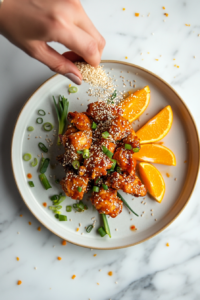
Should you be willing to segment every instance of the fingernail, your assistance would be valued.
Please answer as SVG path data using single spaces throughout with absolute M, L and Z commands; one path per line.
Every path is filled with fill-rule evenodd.
M 66 77 L 75 83 L 75 84 L 80 85 L 81 85 L 82 82 L 79 77 L 72 73 L 66 73 L 64 76 Z

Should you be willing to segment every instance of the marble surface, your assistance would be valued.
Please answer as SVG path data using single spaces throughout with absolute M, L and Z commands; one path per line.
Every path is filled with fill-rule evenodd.
M 0 152 L 0 201 L 1 205 L 0 214 L 0 299 L 43 299 L 53 299 L 58 298 L 74 300 L 78 299 L 105 300 L 109 299 L 116 300 L 142 300 L 151 299 L 170 300 L 175 298 L 179 300 L 195 300 L 200 298 L 200 253 L 199 216 L 200 212 L 199 197 L 200 190 L 198 181 L 193 194 L 186 208 L 178 218 L 163 232 L 142 244 L 130 248 L 110 251 L 91 250 L 75 246 L 69 243 L 65 246 L 61 246 L 61 240 L 42 226 L 41 232 L 37 230 L 39 223 L 26 207 L 16 187 L 11 170 L 10 151 L 13 128 L 20 110 L 27 99 L 42 82 L 52 75 L 51 71 L 38 62 L 32 59 L 11 44 L 0 35 Z M 102 58 L 126 61 L 139 65 L 159 75 L 170 84 L 182 97 L 193 115 L 198 128 L 200 128 L 199 82 L 200 74 L 200 21 L 199 16 L 200 2 L 196 0 L 174 0 L 162 1 L 158 0 L 124 1 L 115 0 L 101 1 L 83 0 L 83 6 L 107 42 Z M 53 44 L 54 48 L 61 52 L 65 51 L 63 45 Z M 134 16 L 135 12 L 140 12 L 139 18 Z M 109 271 L 113 271 L 113 276 L 107 276 Z M 22 285 L 17 285 L 17 280 L 22 280 Z M 71 279 L 72 274 L 76 274 L 76 279 Z M 61 256 L 62 260 L 58 261 L 56 256 Z M 165 247 L 168 241 L 170 247 Z M 169 13 L 168 18 L 163 14 Z M 167 7 L 164 11 L 161 6 Z M 21 258 L 18 262 L 15 257 Z M 18 216 L 23 213 L 23 217 Z

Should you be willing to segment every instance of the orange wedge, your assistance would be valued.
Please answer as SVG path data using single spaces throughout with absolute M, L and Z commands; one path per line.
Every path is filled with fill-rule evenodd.
M 161 203 L 165 193 L 165 183 L 163 178 L 160 172 L 152 165 L 148 163 L 144 162 L 140 163 L 139 164 L 139 171 L 141 179 L 147 188 L 148 191 L 151 195 L 157 202 Z
M 156 142 L 160 140 L 166 136 L 170 129 L 172 125 L 173 119 L 173 113 L 171 107 L 172 106 L 167 106 L 163 109 L 156 115 L 151 119 L 140 129 L 136 132 L 136 135 L 140 138 L 140 142 L 141 144 L 148 143 Z
M 142 147 L 141 148 L 138 153 L 134 153 L 134 158 L 139 161 L 149 162 L 167 165 L 175 166 L 176 164 L 176 158 L 174 154 L 171 150 L 164 146 L 157 144 L 144 144 L 140 146 Z
M 142 89 L 137 91 L 134 93 L 130 95 L 124 100 L 121 102 L 121 106 L 124 112 L 122 116 L 130 122 L 132 122 L 135 120 L 144 112 L 148 105 L 150 101 L 150 90 L 149 86 L 147 86 Z

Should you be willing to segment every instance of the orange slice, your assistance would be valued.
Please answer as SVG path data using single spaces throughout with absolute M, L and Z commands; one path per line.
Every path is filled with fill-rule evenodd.
M 170 129 L 172 125 L 173 119 L 173 113 L 171 107 L 172 106 L 167 106 L 163 109 L 156 115 L 151 119 L 140 129 L 136 132 L 136 135 L 140 138 L 140 142 L 141 144 L 148 143 L 156 142 L 160 140 L 166 136 Z
M 134 93 L 130 95 L 124 100 L 121 102 L 121 106 L 124 112 L 122 116 L 130 122 L 132 122 L 135 120 L 144 112 L 148 105 L 150 101 L 150 90 L 149 86 L 147 86 L 142 89 L 137 91 Z
M 139 164 L 139 171 L 141 179 L 147 188 L 148 191 L 151 195 L 157 202 L 161 203 L 165 193 L 165 183 L 163 178 L 160 172 L 152 165 L 148 163 L 144 162 L 140 163 Z
M 174 154 L 171 150 L 164 146 L 157 144 L 143 144 L 142 146 L 141 144 L 141 148 L 138 153 L 134 153 L 134 158 L 137 160 L 142 161 L 155 163 L 174 166 L 176 165 L 176 158 Z

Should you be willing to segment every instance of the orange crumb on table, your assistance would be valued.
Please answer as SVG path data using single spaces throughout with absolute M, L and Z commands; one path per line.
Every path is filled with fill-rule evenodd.
M 159 59 L 154 59 L 157 61 L 159 61 Z
M 187 160 L 185 160 L 184 163 L 187 163 Z
M 41 227 L 38 227 L 37 230 L 40 231 L 41 231 Z
M 69 87 L 71 87 L 71 84 L 69 84 Z
M 175 58 L 172 59 L 175 60 Z
M 32 178 L 32 174 L 30 173 L 28 173 L 27 176 L 27 178 L 31 179 Z
M 62 260 L 62 258 L 61 257 L 57 257 L 58 260 Z
M 17 285 L 21 285 L 22 283 L 22 281 L 20 280 L 18 280 Z
M 174 66 L 175 67 L 177 67 L 176 63 Z
M 21 259 L 18 257 L 16 257 L 16 260 L 19 261 Z
M 169 15 L 168 13 L 164 13 L 164 14 L 167 18 Z
M 48 203 L 44 202 L 41 204 L 45 207 L 48 205 L 46 204 Z
M 166 243 L 166 246 L 169 247 L 169 243 Z
M 21 217 L 23 217 L 23 214 L 18 215 Z
M 169 179 L 170 175 L 169 172 L 168 174 L 167 172 L 166 175 Z
M 75 279 L 76 277 L 76 275 L 72 275 L 72 277 L 70 278 Z
M 113 274 L 112 270 L 111 272 L 110 270 L 108 273 L 109 276 L 112 276 Z
M 150 54 L 150 52 L 147 52 L 147 54 Z
M 98 281 L 97 284 L 98 285 L 99 285 Z
M 131 225 L 133 226 L 130 226 L 130 230 L 133 231 L 137 230 L 136 229 L 135 225 Z
M 95 257 L 98 255 L 96 254 L 92 255 Z
M 32 224 L 29 220 L 28 224 L 31 225 Z
M 67 243 L 64 239 L 61 244 L 62 244 L 64 247 Z
M 139 13 L 135 13 L 135 16 L 138 17 L 139 17 L 140 14 Z
M 163 5 L 162 9 L 165 10 L 165 7 Z
M 125 58 L 126 59 L 128 59 L 127 55 Z
M 178 68 L 179 68 L 178 64 L 177 67 Z
M 191 24 L 186 24 L 184 25 L 189 27 L 190 25 Z
M 76 228 L 77 233 L 79 230 L 79 228 Z
M 127 9 L 124 8 L 121 10 L 125 11 Z

